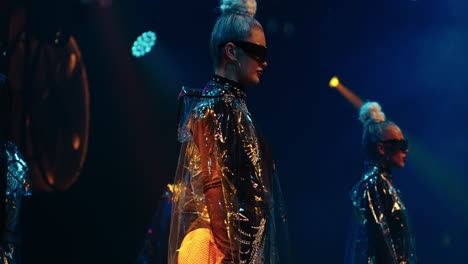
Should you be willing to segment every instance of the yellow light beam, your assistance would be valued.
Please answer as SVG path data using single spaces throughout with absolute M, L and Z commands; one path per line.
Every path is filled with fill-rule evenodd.
M 335 76 L 331 79 L 329 84 L 331 88 L 334 88 L 338 90 L 354 107 L 358 109 L 364 104 L 363 100 L 361 99 L 355 94 L 342 84 L 336 76 Z
M 468 216 L 468 201 L 464 198 L 466 190 L 462 186 L 468 186 L 468 183 L 458 177 L 456 172 L 461 171 L 453 166 L 448 166 L 442 162 L 442 158 L 434 154 L 428 149 L 421 144 L 414 144 L 415 140 L 409 135 L 406 135 L 412 143 L 410 149 L 418 176 L 423 176 L 422 181 L 431 183 L 430 186 L 435 193 L 441 197 L 453 202 L 457 201 L 460 210 L 464 210 L 466 216 Z M 331 88 L 335 88 L 351 103 L 358 109 L 363 105 L 363 101 L 356 95 L 342 84 L 336 76 L 331 79 L 329 84 Z

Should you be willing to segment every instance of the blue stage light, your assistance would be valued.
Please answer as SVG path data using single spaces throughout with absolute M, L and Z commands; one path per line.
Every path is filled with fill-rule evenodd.
M 132 49 L 132 55 L 136 57 L 141 57 L 149 53 L 155 44 L 157 39 L 157 37 L 155 33 L 151 31 L 146 31 L 148 32 L 145 32 L 137 38 L 133 44 Z

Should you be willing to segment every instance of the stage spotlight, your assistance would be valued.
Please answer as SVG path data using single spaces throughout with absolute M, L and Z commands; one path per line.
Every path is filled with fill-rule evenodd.
M 133 44 L 132 49 L 132 55 L 136 57 L 141 57 L 149 53 L 155 44 L 157 39 L 157 37 L 155 33 L 151 31 L 146 31 L 148 32 L 145 32 L 137 38 Z
M 351 103 L 358 109 L 363 105 L 363 101 L 355 94 L 341 83 L 337 76 L 333 76 L 335 77 L 332 77 L 329 83 L 330 88 L 335 88 Z
M 340 84 L 340 83 L 339 79 L 335 76 L 330 80 L 329 85 L 330 87 L 335 88 Z

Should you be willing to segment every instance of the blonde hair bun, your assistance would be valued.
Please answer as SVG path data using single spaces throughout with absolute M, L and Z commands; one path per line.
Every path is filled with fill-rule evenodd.
M 257 5 L 256 0 L 221 0 L 221 4 L 220 7 L 222 14 L 226 15 L 231 14 L 236 14 L 254 17 L 256 13 Z
M 382 109 L 379 103 L 375 102 L 366 102 L 360 109 L 359 119 L 364 125 L 364 126 L 368 125 L 371 123 L 378 123 L 385 122 L 386 118 L 385 114 L 382 111 Z

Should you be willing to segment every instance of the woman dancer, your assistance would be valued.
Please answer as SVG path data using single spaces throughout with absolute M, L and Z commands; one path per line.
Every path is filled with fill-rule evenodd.
M 351 241 L 351 251 L 349 255 L 348 263 L 391 264 L 410 264 L 417 263 L 414 246 L 405 206 L 400 197 L 400 193 L 393 183 L 392 169 L 403 168 L 408 154 L 408 142 L 404 137 L 399 127 L 394 123 L 387 120 L 378 103 L 368 102 L 360 108 L 360 119 L 364 124 L 363 143 L 366 155 L 366 167 L 362 177 L 352 189 L 351 194 L 351 199 L 359 218 L 360 224 Z
M 257 3 L 253 0 L 223 0 L 220 7 L 221 13 L 216 22 L 211 36 L 210 47 L 215 73 L 203 89 L 195 89 L 183 88 L 180 96 L 181 104 L 178 128 L 178 135 L 182 145 L 179 163 L 174 184 L 173 208 L 169 244 L 169 263 L 189 264 L 228 263 L 280 263 L 280 258 L 288 254 L 280 254 L 277 237 L 286 223 L 286 215 L 281 199 L 271 149 L 256 128 L 246 105 L 246 87 L 258 84 L 266 64 L 266 42 L 262 25 L 254 18 Z

